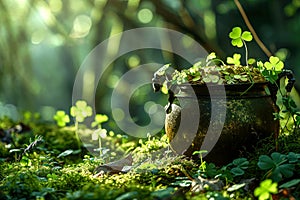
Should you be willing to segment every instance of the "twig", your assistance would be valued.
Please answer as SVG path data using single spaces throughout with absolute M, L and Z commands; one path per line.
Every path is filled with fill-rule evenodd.
M 245 23 L 252 34 L 255 40 L 264 53 L 269 57 L 273 55 L 272 54 L 263 43 L 260 39 L 256 33 L 247 16 L 242 6 L 239 1 L 240 0 L 234 0 L 235 3 L 239 10 L 239 11 L 241 14 L 243 18 Z

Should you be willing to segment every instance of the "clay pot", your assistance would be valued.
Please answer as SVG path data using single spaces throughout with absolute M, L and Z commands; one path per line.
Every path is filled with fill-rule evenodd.
M 209 150 L 208 154 L 203 154 L 204 160 L 218 164 L 225 164 L 230 162 L 239 156 L 241 152 L 252 151 L 259 140 L 271 136 L 278 136 L 279 130 L 279 121 L 274 119 L 273 113 L 278 112 L 278 108 L 275 103 L 271 95 L 267 93 L 268 83 L 256 83 L 254 84 L 241 84 L 220 86 L 216 85 L 209 86 L 209 90 L 206 85 L 192 85 L 188 87 L 185 85 L 177 85 L 178 89 L 169 105 L 167 111 L 165 125 L 165 130 L 171 142 L 171 146 L 173 150 L 180 154 L 182 153 L 191 157 L 194 151 L 205 150 Z M 192 122 L 196 124 L 196 128 L 189 126 Z M 181 148 L 182 144 L 191 144 L 187 147 Z M 206 135 L 210 126 L 210 136 Z M 214 115 L 217 113 L 216 117 L 211 115 L 214 108 Z M 222 90 L 225 97 L 220 95 Z M 195 110 L 195 104 L 199 106 Z M 206 137 L 206 144 L 203 143 Z

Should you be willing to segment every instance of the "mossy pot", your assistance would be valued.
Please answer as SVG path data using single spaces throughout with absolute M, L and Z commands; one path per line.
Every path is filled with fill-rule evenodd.
M 207 150 L 208 154 L 203 154 L 204 160 L 218 164 L 225 164 L 240 156 L 241 152 L 249 152 L 254 151 L 258 141 L 268 137 L 277 137 L 279 132 L 279 121 L 274 119 L 273 113 L 278 112 L 278 108 L 275 102 L 274 96 L 268 92 L 270 84 L 267 82 L 254 83 L 219 85 L 187 84 L 177 85 L 177 91 L 169 100 L 169 104 L 166 108 L 167 111 L 165 123 L 165 131 L 171 142 L 171 146 L 173 150 L 180 154 L 182 153 L 192 158 L 194 151 Z M 192 122 L 197 125 L 196 129 L 192 129 L 188 124 L 184 126 L 179 123 L 190 123 Z M 187 149 L 177 148 L 182 144 L 190 144 Z M 195 110 L 195 104 L 198 106 Z M 209 131 L 210 135 L 206 135 Z

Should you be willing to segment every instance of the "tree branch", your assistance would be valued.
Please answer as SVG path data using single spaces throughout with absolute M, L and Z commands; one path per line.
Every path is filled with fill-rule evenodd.
M 272 53 L 271 53 L 260 39 L 256 33 L 247 16 L 242 6 L 239 1 L 240 0 L 234 0 L 235 3 L 239 10 L 239 11 L 241 14 L 243 18 L 245 23 L 252 34 L 255 40 L 264 53 L 269 57 L 272 56 Z

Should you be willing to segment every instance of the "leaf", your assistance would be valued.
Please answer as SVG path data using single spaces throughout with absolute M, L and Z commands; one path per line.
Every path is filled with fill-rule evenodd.
M 249 58 L 248 60 L 248 64 L 251 65 L 253 65 L 254 64 L 256 60 L 253 58 Z
M 244 77 L 240 78 L 240 80 L 244 82 L 248 81 L 248 78 Z
M 225 61 L 229 64 L 234 64 L 234 59 L 231 57 L 227 57 L 227 61 Z
M 192 81 L 196 81 L 200 80 L 201 76 L 199 75 L 195 77 L 192 79 Z
M 298 157 L 300 157 L 296 155 L 300 155 L 300 154 L 297 154 L 293 152 L 289 152 L 287 156 L 287 157 L 289 161 L 289 163 L 295 163 L 298 161 Z
M 215 75 L 209 75 L 210 80 L 214 83 L 217 83 L 219 80 L 219 76 Z
M 230 33 L 229 36 L 231 39 L 236 39 L 241 37 L 241 35 L 242 31 L 240 27 L 234 27 Z
M 284 177 L 289 178 L 293 176 L 293 172 L 295 169 L 295 165 L 291 164 L 285 164 L 278 166 L 279 170 L 279 171 L 283 176 Z
M 232 192 L 244 187 L 246 184 L 244 183 L 240 183 L 242 184 L 235 184 L 227 189 L 228 192 Z
M 212 80 L 208 77 L 204 77 L 202 80 L 206 83 L 210 83 L 211 81 Z
M 167 197 L 170 197 L 174 191 L 174 188 L 169 187 L 165 189 L 162 189 L 155 191 L 151 193 L 151 197 L 156 197 L 160 199 L 167 199 Z
M 127 200 L 136 199 L 134 198 L 138 197 L 138 192 L 136 191 L 130 191 L 132 192 L 128 192 L 126 193 L 121 195 L 114 200 Z
M 265 62 L 264 65 L 267 70 L 272 70 L 273 69 L 273 65 L 269 62 Z
M 285 64 L 281 61 L 279 61 L 275 66 L 275 71 L 281 71 L 283 69 L 284 65 Z
M 231 42 L 232 45 L 235 46 L 239 47 L 239 48 L 243 46 L 243 43 L 241 38 L 236 38 L 238 39 L 233 39 Z
M 86 102 L 81 100 L 78 100 L 75 105 L 71 107 L 70 112 L 71 116 L 75 117 L 77 122 L 82 122 L 84 121 L 86 117 L 88 117 L 92 115 L 92 108 L 89 106 L 88 106 Z
M 57 157 L 58 158 L 67 156 L 73 153 L 73 150 L 69 149 L 71 150 L 67 150 L 59 154 Z
M 249 164 L 249 161 L 245 158 L 238 158 L 234 160 L 233 163 L 234 165 L 238 166 L 243 169 L 247 169 Z
M 270 63 L 275 64 L 278 62 L 279 62 L 279 58 L 274 56 L 271 56 L 269 59 Z
M 108 116 L 103 114 L 97 114 L 95 117 L 95 121 L 97 121 L 99 123 L 107 122 L 108 120 Z
M 262 182 L 261 182 L 259 187 L 257 187 L 254 191 L 254 196 L 259 197 L 259 200 L 264 200 L 269 199 L 270 195 L 270 193 L 276 194 L 278 192 L 277 187 L 277 183 L 272 183 L 272 181 L 271 179 L 267 179 Z
M 112 162 L 102 165 L 98 166 L 95 170 L 97 173 L 97 174 L 93 176 L 96 177 L 103 175 L 105 173 L 111 174 L 115 174 L 121 172 L 128 172 L 131 168 L 133 161 L 132 155 L 130 154 L 123 158 L 123 159 Z
M 23 151 L 20 149 L 11 149 L 9 152 L 10 153 Z
M 259 68 L 263 68 L 264 65 L 263 62 L 259 61 L 258 60 L 257 65 Z
M 258 164 L 257 164 L 260 169 L 264 170 L 268 170 L 276 166 L 273 161 L 269 156 L 265 155 L 261 155 L 259 158 Z
M 161 76 L 165 75 L 166 70 L 168 69 L 171 64 L 166 64 L 164 65 L 155 72 L 155 75 Z
M 249 40 L 250 42 L 253 38 L 250 32 L 248 31 L 244 31 L 241 36 L 242 39 L 249 42 Z
M 234 75 L 235 80 L 236 79 L 240 79 L 241 77 L 241 75 Z
M 230 172 L 236 176 L 239 176 L 244 174 L 244 170 L 242 170 L 242 169 L 238 167 L 235 167 L 231 169 Z
M 279 188 L 288 188 L 298 185 L 300 183 L 300 179 L 294 179 L 292 180 L 287 182 L 279 186 Z
M 275 152 L 271 154 L 271 156 L 275 163 L 278 164 L 284 161 L 285 157 L 286 156 L 277 152 Z
M 57 123 L 58 126 L 63 127 L 67 124 L 65 123 L 69 123 L 70 121 L 70 119 L 68 115 L 66 115 L 65 111 L 61 110 L 58 110 L 54 116 L 53 117 L 53 118 Z
M 207 62 L 208 62 L 216 58 L 216 53 L 214 52 L 212 52 L 207 56 L 206 61 Z

